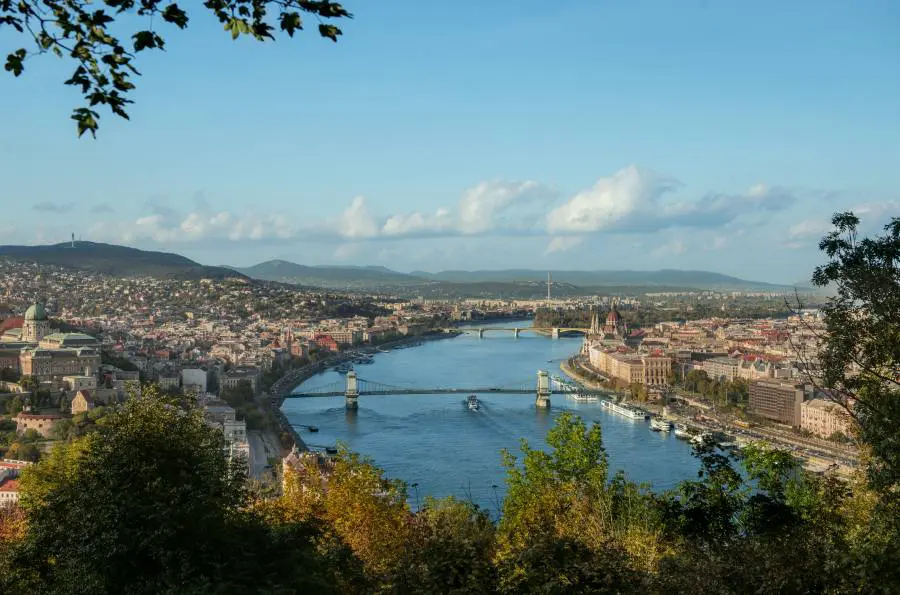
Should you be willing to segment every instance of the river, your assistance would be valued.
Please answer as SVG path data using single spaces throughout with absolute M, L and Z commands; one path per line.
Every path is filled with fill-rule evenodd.
M 695 478 L 699 462 L 692 456 L 690 446 L 670 435 L 650 431 L 647 423 L 629 420 L 607 412 L 595 403 L 578 403 L 554 393 L 550 411 L 534 408 L 535 393 L 517 395 L 484 393 L 478 395 L 482 407 L 476 412 L 465 408 L 465 394 L 360 396 L 358 411 L 346 412 L 343 397 L 287 399 L 282 408 L 291 423 L 318 426 L 318 434 L 299 430 L 310 444 L 326 446 L 342 440 L 352 450 L 372 458 L 389 475 L 408 483 L 413 506 L 427 495 L 467 497 L 495 513 L 504 493 L 504 470 L 501 465 L 501 448 L 518 451 L 520 439 L 526 438 L 532 447 L 545 447 L 544 438 L 556 415 L 563 411 L 573 411 L 588 422 L 599 421 L 612 472 L 622 468 L 630 479 L 651 484 L 656 491 L 671 488 L 683 479 Z M 469 334 L 376 355 L 374 363 L 356 366 L 359 378 L 396 386 L 419 387 L 487 387 L 529 383 L 536 386 L 536 370 L 543 369 L 560 376 L 559 364 L 580 349 L 581 337 L 566 337 L 555 339 L 525 332 L 516 340 L 510 332 L 492 332 L 482 338 Z M 303 382 L 298 389 L 307 390 L 345 378 L 330 369 Z M 505 322 L 483 326 L 512 327 L 516 323 Z

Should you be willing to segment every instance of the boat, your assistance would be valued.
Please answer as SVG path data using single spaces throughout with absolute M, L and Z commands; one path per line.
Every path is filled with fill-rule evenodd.
M 636 420 L 644 420 L 649 416 L 646 412 L 640 409 L 625 404 L 619 403 L 609 400 L 602 400 L 601 405 L 607 409 L 626 418 Z
M 326 455 L 332 455 L 330 456 L 337 455 L 338 451 L 337 447 L 333 446 L 328 446 L 324 448 Z
M 479 409 L 479 402 L 475 394 L 473 394 L 468 396 L 466 403 L 469 410 L 476 411 Z
M 308 427 L 308 431 L 313 432 L 313 433 L 319 431 L 317 426 L 311 425 L 309 426 Z
M 600 400 L 598 396 L 582 392 L 570 392 L 566 393 L 566 397 L 572 399 L 577 402 L 596 402 Z
M 353 366 L 348 363 L 343 363 L 335 367 L 335 371 L 341 374 L 346 374 L 353 370 Z
M 665 420 L 659 417 L 653 417 L 650 422 L 650 428 L 652 431 L 663 432 L 668 432 L 671 428 L 671 423 L 667 420 Z
M 689 440 L 692 438 L 692 434 L 688 430 L 687 426 L 684 424 L 679 423 L 675 424 L 674 433 L 675 437 L 682 439 Z

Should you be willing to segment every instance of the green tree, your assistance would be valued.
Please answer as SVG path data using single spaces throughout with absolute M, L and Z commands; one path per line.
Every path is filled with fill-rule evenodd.
M 100 114 L 93 108 L 103 104 L 114 114 L 127 119 L 128 95 L 135 87 L 132 79 L 140 74 L 135 65 L 136 55 L 145 50 L 164 50 L 165 41 L 154 24 L 162 23 L 185 30 L 189 21 L 188 13 L 175 2 L 167 0 L 75 0 L 59 1 L 37 0 L 0 0 L 0 29 L 6 27 L 20 34 L 28 47 L 15 48 L 7 57 L 4 69 L 16 76 L 23 74 L 28 58 L 51 52 L 61 58 L 68 58 L 76 65 L 71 77 L 64 83 L 81 90 L 87 105 L 75 109 L 71 117 L 77 124 L 79 137 L 86 132 L 96 135 Z M 303 17 L 308 15 L 318 20 L 318 34 L 336 41 L 343 31 L 331 21 L 352 17 L 340 4 L 326 0 L 211 0 L 203 3 L 204 9 L 210 12 L 233 38 L 247 36 L 259 41 L 274 40 L 279 31 L 291 37 L 304 26 Z M 125 41 L 117 35 L 138 23 L 142 24 Z
M 53 593 L 161 593 L 183 588 L 186 593 L 226 570 L 218 549 L 231 542 L 228 526 L 243 497 L 241 469 L 230 467 L 222 455 L 222 435 L 205 424 L 199 411 L 181 409 L 155 397 L 131 400 L 89 435 L 56 447 L 48 459 L 24 472 L 21 481 L 21 504 L 26 513 L 28 529 L 22 544 L 12 553 L 18 587 Z
M 895 218 L 886 226 L 884 236 L 858 239 L 859 219 L 851 212 L 836 214 L 831 221 L 836 229 L 823 238 L 819 245 L 830 261 L 816 269 L 812 280 L 816 285 L 833 287 L 837 292 L 824 306 L 827 334 L 819 358 L 822 382 L 834 400 L 844 407 L 858 422 L 861 441 L 869 447 L 872 455 L 868 470 L 872 485 L 888 493 L 900 490 L 900 438 L 900 218 Z
M 449 497 L 441 500 L 427 499 L 423 508 L 415 515 L 409 540 L 404 549 L 404 555 L 397 566 L 398 572 L 394 579 L 395 588 L 400 592 L 413 593 L 496 593 L 496 572 L 493 561 L 495 546 L 495 528 L 487 513 L 473 504 Z

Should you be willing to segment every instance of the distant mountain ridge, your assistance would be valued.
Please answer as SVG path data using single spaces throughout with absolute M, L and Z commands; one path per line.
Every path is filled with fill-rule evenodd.
M 302 265 L 283 260 L 270 260 L 253 266 L 235 269 L 252 278 L 264 280 L 334 288 L 372 288 L 394 286 L 411 286 L 440 283 L 463 284 L 503 283 L 508 284 L 525 284 L 546 283 L 548 272 L 528 269 L 480 270 L 450 270 L 433 273 L 422 271 L 403 273 L 381 266 L 314 266 Z M 553 282 L 584 288 L 623 287 L 658 287 L 663 291 L 677 288 L 746 290 L 751 289 L 775 290 L 790 287 L 766 282 L 746 280 L 715 272 L 691 270 L 662 269 L 654 271 L 620 270 L 585 270 L 551 271 Z
M 687 287 L 701 289 L 747 289 L 751 288 L 774 289 L 786 287 L 772 283 L 746 280 L 724 274 L 707 271 L 691 270 L 663 269 L 652 271 L 626 270 L 573 270 L 551 271 L 552 280 L 584 287 L 646 286 Z M 547 281 L 547 272 L 528 269 L 507 269 L 505 270 L 481 270 L 471 271 L 451 270 L 432 273 L 421 271 L 413 271 L 410 275 L 435 281 L 462 282 L 503 281 L 508 282 Z
M 220 279 L 225 278 L 247 278 L 243 274 L 226 267 L 205 266 L 178 254 L 143 250 L 118 245 L 83 241 L 76 241 L 51 245 L 31 246 L 18 246 L 12 245 L 0 246 L 0 261 L 4 258 L 96 272 L 121 277 L 145 276 L 188 280 L 206 278 Z
M 302 265 L 283 260 L 271 260 L 248 267 L 234 269 L 254 279 L 334 288 L 354 288 L 406 285 L 414 285 L 428 282 L 428 280 L 391 270 L 381 266 L 312 266 Z

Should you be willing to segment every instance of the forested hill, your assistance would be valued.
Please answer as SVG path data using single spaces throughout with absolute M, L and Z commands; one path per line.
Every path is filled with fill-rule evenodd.
M 664 269 L 653 271 L 625 270 L 572 270 L 552 271 L 552 282 L 562 282 L 584 287 L 643 286 L 647 287 L 660 286 L 703 289 L 777 289 L 783 287 L 772 283 L 747 280 L 710 271 Z M 503 270 L 478 270 L 474 271 L 452 270 L 430 273 L 413 270 L 412 275 L 426 279 L 455 282 L 504 281 L 547 281 L 547 271 L 523 269 L 507 269 Z
M 202 265 L 183 256 L 177 254 L 144 250 L 118 245 L 81 241 L 50 245 L 34 246 L 0 246 L 0 260 L 9 259 L 90 271 L 121 277 L 147 276 L 163 278 L 190 279 L 210 278 L 219 279 L 231 277 L 246 278 L 243 274 L 228 268 Z

